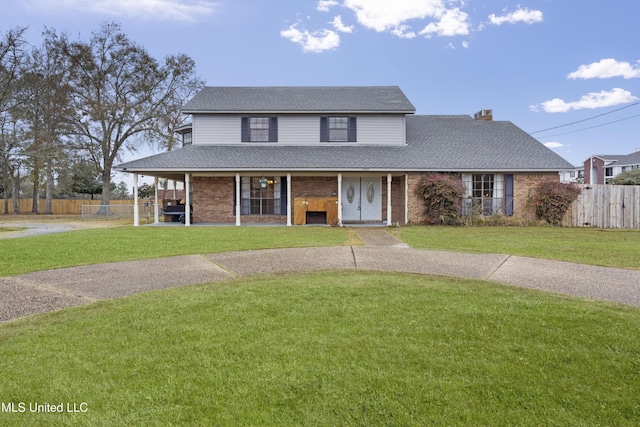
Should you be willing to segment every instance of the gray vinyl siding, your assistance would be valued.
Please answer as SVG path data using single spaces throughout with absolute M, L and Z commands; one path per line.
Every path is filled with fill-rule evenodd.
M 401 145 L 405 143 L 405 115 L 366 115 L 357 117 L 357 142 L 362 144 L 381 145 Z
M 193 136 L 192 145 L 213 145 L 220 144 L 241 143 L 241 116 L 236 115 L 204 114 L 193 114 Z
M 378 145 L 401 145 L 405 143 L 405 116 L 398 114 L 373 114 L 357 116 L 357 144 Z M 193 145 L 241 144 L 241 115 L 209 114 L 193 114 Z M 287 145 L 307 145 L 320 143 L 320 115 L 278 115 L 278 144 Z M 245 116 L 256 116 L 260 114 L 249 114 Z

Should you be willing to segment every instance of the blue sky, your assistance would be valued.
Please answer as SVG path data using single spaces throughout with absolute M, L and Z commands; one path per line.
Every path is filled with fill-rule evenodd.
M 120 23 L 124 32 L 158 59 L 172 53 L 186 53 L 196 61 L 198 74 L 209 86 L 334 85 L 399 85 L 418 110 L 416 114 L 473 114 L 482 109 L 493 109 L 494 120 L 508 120 L 530 133 L 573 164 L 579 164 L 592 154 L 628 154 L 640 147 L 640 43 L 640 3 L 636 0 L 597 1 L 557 0 L 157 0 L 1 0 L 0 29 L 2 33 L 16 26 L 29 26 L 28 38 L 36 45 L 45 26 L 69 33 L 74 38 L 87 39 L 106 20 Z M 136 155 L 126 154 L 126 160 L 151 154 L 145 151 Z

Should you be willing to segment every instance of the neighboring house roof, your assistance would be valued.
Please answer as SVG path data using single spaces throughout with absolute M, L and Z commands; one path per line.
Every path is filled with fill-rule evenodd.
M 640 164 L 640 151 L 637 151 L 630 154 L 622 156 L 617 157 L 619 158 L 612 164 L 623 166 L 628 165 L 633 165 Z
M 343 113 L 381 112 L 390 113 L 414 113 L 416 109 L 397 86 L 362 87 L 206 87 L 182 108 L 182 112 L 186 114 L 197 113 L 218 113 L 259 112 L 273 113 L 286 112 L 320 112 Z
M 492 171 L 556 171 L 574 168 L 571 164 L 510 122 L 498 121 L 477 121 L 469 116 L 406 116 L 407 144 L 399 146 L 324 143 L 315 145 L 287 145 L 276 143 L 209 145 L 193 145 L 169 152 L 120 164 L 115 169 L 132 172 L 171 171 L 175 173 L 215 170 L 222 171 L 249 171 L 253 170 L 306 171 L 318 170 L 355 171 Z
M 585 160 L 585 164 L 589 162 L 591 158 L 598 158 L 604 161 L 609 167 L 614 165 L 619 166 L 640 164 L 640 150 L 630 154 L 624 155 L 621 154 L 609 155 L 596 154 L 591 156 Z

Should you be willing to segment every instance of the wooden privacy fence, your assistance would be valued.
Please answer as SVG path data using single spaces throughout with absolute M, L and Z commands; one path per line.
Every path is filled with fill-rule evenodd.
M 83 205 L 101 205 L 101 200 L 82 200 L 54 199 L 52 202 L 52 214 L 59 215 L 81 215 Z M 32 212 L 32 199 L 20 199 L 20 213 L 27 214 Z M 133 205 L 133 200 L 111 200 L 109 204 L 118 205 L 126 204 L 129 205 Z M 41 199 L 39 202 L 39 213 L 45 213 L 45 200 Z M 8 200 L 9 210 L 10 215 L 14 213 L 13 204 L 13 200 Z M 0 198 L 0 213 L 4 214 L 4 200 Z
M 579 186 L 582 190 L 577 200 L 572 204 L 563 221 L 563 225 L 577 227 L 584 226 L 602 228 L 615 228 L 636 229 L 640 228 L 640 186 L 618 185 L 590 185 L 584 184 Z

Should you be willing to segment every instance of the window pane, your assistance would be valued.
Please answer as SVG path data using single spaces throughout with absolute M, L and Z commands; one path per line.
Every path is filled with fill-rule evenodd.
M 250 142 L 269 142 L 269 131 L 270 117 L 249 117 L 250 137 Z
M 348 117 L 328 117 L 329 137 L 329 141 L 334 142 L 343 142 L 348 140 Z

